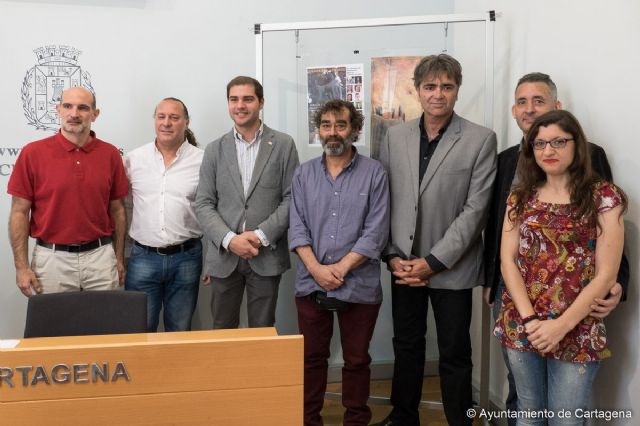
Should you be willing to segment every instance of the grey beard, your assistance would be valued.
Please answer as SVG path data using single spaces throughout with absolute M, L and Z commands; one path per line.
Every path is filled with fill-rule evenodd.
M 344 140 L 341 144 L 336 146 L 334 145 L 330 146 L 330 144 L 325 142 L 323 148 L 324 153 L 328 156 L 339 156 L 350 149 L 351 149 L 352 143 L 351 138 L 349 138 Z

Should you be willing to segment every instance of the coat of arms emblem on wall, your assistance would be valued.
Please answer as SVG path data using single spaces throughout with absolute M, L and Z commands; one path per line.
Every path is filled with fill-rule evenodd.
M 78 63 L 78 58 L 82 51 L 69 46 L 59 45 L 60 46 L 50 45 L 34 49 L 38 63 L 27 71 L 23 81 L 21 92 L 24 114 L 27 119 L 28 124 L 39 130 L 57 131 L 59 127 L 59 121 L 55 106 L 60 102 L 62 91 L 68 88 L 80 86 L 85 88 L 94 93 L 89 73 L 82 70 Z

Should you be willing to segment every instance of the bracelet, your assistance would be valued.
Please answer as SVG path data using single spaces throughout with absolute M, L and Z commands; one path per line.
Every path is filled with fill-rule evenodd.
M 534 320 L 538 320 L 539 318 L 537 314 L 532 314 L 522 319 L 521 323 L 523 326 L 530 322 Z

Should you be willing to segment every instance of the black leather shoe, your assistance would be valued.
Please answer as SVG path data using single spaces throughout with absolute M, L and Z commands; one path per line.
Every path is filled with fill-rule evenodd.
M 382 420 L 382 421 L 375 423 L 371 423 L 370 426 L 392 426 L 396 424 L 396 423 L 393 422 L 390 415 L 389 415 Z

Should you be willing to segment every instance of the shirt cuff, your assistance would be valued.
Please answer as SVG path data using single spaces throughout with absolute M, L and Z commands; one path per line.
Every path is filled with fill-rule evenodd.
M 399 257 L 399 254 L 395 253 L 386 253 L 388 254 L 383 254 L 381 255 L 381 259 L 383 262 L 388 264 L 390 260 L 396 257 Z
M 267 247 L 271 245 L 268 239 L 264 233 L 261 229 L 258 228 L 254 230 L 254 231 L 260 241 L 262 245 L 262 246 Z
M 447 269 L 447 267 L 436 258 L 433 254 L 429 254 L 429 255 L 425 257 L 425 259 L 433 272 L 438 273 L 443 271 Z
M 236 233 L 232 231 L 228 231 L 226 235 L 224 237 L 222 241 L 222 247 L 226 250 L 227 250 L 231 240 L 237 235 Z

